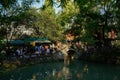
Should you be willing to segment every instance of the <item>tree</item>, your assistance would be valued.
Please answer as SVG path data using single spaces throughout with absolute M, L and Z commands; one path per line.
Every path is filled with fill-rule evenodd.
M 36 21 L 34 24 L 34 29 L 37 31 L 34 31 L 40 33 L 39 37 L 46 37 L 52 40 L 58 40 L 60 38 L 61 40 L 62 36 L 62 28 L 61 27 L 58 23 L 57 24 L 55 11 L 52 6 L 48 6 L 49 3 L 47 2 L 45 2 L 45 4 L 42 8 L 38 10 L 38 13 Z
M 18 1 L 20 0 L 1 0 L 0 3 L 0 30 L 5 29 L 5 33 L 2 37 L 1 35 L 1 38 L 7 37 L 6 38 L 8 42 L 8 37 L 10 40 L 9 35 L 10 34 L 12 34 L 13 30 L 12 32 L 13 28 L 16 28 L 17 26 L 18 25 L 14 26 L 12 24 L 13 22 L 17 22 L 21 21 L 24 17 L 18 17 L 23 14 L 29 9 L 31 4 L 32 4 L 33 1 L 29 0 L 30 1 L 22 0 Z
M 16 28 L 16 30 L 18 26 L 22 24 L 25 24 L 27 26 L 33 26 L 32 23 L 35 21 L 32 19 L 37 19 L 36 17 L 38 16 L 29 13 L 30 10 L 29 10 L 32 4 L 36 2 L 40 2 L 44 0 L 1 0 L 0 3 L 0 7 L 1 5 L 0 10 L 0 23 L 2 27 L 3 25 L 6 32 L 6 34 L 2 36 L 6 36 L 7 41 L 8 40 L 8 36 L 10 36 L 7 34 L 11 34 L 11 36 L 13 31 L 14 33 L 15 35 L 15 32 L 13 30 Z M 46 7 L 50 6 L 54 6 L 51 4 L 56 3 L 52 0 L 47 0 L 44 2 L 48 2 L 47 3 Z M 13 22 L 17 23 L 17 25 L 15 28 L 12 24 L 11 26 L 12 23 Z M 66 2 L 62 0 L 61 0 L 62 6 L 64 6 L 62 5 Z M 2 30 L 3 28 L 1 27 L 0 29 Z M 34 11 L 36 12 L 35 9 Z M 53 24 L 55 24 L 54 22 Z M 35 26 L 37 25 L 33 25 Z M 34 21 L 31 21 L 32 20 Z
M 93 36 L 93 32 L 96 30 L 98 30 L 100 32 L 101 38 L 103 41 L 104 43 L 104 40 L 107 35 L 104 34 L 106 34 L 111 30 L 109 29 L 113 28 L 117 30 L 119 29 L 119 21 L 118 23 L 119 18 L 118 20 L 119 12 L 118 4 L 117 2 L 116 4 L 117 0 L 89 0 L 91 1 L 87 0 L 73 0 L 78 4 L 79 8 L 79 12 L 80 11 L 78 15 L 77 14 L 77 19 L 75 21 L 75 25 L 72 26 L 78 25 L 79 27 L 80 30 L 81 28 L 80 34 L 82 34 L 77 36 L 81 37 L 82 35 L 82 38 L 89 38 L 84 40 L 92 39 L 91 37 Z M 77 31 L 78 26 L 76 29 Z

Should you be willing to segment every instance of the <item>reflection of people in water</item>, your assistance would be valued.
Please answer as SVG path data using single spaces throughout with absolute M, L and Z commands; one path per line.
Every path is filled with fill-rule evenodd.
M 88 73 L 88 65 L 85 65 L 84 69 L 83 70 L 83 71 Z
M 70 64 L 70 60 L 68 55 L 65 55 L 64 58 L 64 63 L 65 65 L 69 65 Z
M 68 67 L 64 66 L 62 70 L 62 73 L 66 80 L 67 79 L 71 79 L 72 78 L 72 74 L 69 69 Z
M 64 66 L 61 71 L 60 70 L 57 74 L 57 78 L 59 79 L 64 78 L 66 80 L 66 79 L 69 80 L 67 79 L 71 80 L 72 78 L 72 74 L 69 69 L 68 67 Z
M 83 77 L 83 74 L 81 73 L 77 73 L 77 78 L 79 78 L 79 79 Z
M 36 80 L 36 75 L 34 73 L 31 80 Z
M 52 74 L 53 78 L 52 80 L 74 80 L 76 76 L 76 79 L 81 79 L 85 76 L 84 75 L 88 74 L 89 70 L 87 63 L 85 66 L 84 64 L 84 67 L 79 71 L 73 70 L 75 71 L 69 70 L 71 69 L 70 65 L 68 66 L 69 65 L 64 65 L 62 69 L 59 71 L 58 71 L 54 69 Z

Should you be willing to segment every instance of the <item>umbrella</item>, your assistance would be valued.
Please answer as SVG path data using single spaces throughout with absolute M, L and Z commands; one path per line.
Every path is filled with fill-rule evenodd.
M 30 44 L 37 43 L 42 44 L 47 43 L 48 44 L 52 42 L 46 38 L 25 38 L 24 41 L 25 44 Z
M 51 41 L 46 38 L 40 38 L 38 39 L 34 42 L 43 43 L 51 43 Z
M 12 40 L 8 42 L 11 44 L 18 45 L 24 44 L 24 41 L 22 40 Z
M 35 41 L 39 38 L 25 38 L 24 41 L 26 43 L 30 43 Z

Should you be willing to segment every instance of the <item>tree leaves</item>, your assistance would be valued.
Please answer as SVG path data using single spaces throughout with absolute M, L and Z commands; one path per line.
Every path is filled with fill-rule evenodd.
M 8 8 L 8 7 L 13 4 L 18 0 L 0 0 L 0 3 L 4 9 Z

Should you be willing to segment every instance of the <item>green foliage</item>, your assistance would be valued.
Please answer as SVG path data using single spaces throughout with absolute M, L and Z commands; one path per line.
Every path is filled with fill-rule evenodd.
M 26 27 L 31 28 L 34 30 L 33 35 L 30 36 L 40 37 L 44 37 L 48 38 L 52 40 L 56 40 L 57 39 L 62 38 L 62 30 L 60 26 L 56 21 L 56 15 L 54 9 L 50 6 L 48 6 L 47 5 L 49 4 L 47 3 L 44 5 L 45 7 L 46 5 L 47 7 L 43 9 L 43 7 L 39 9 L 35 10 L 37 9 L 33 8 L 29 9 L 26 13 L 23 14 L 25 15 L 20 15 L 20 17 L 25 17 L 23 18 L 22 19 L 21 24 L 27 25 L 26 26 Z
M 119 47 L 120 49 L 120 40 L 115 40 L 117 41 L 113 41 L 115 47 Z
M 87 40 L 87 42 L 92 42 L 91 41 L 91 40 L 89 41 L 89 39 L 93 38 L 93 34 L 95 30 L 97 30 L 101 33 L 102 37 L 106 36 L 104 35 L 109 33 L 107 32 L 109 32 L 111 28 L 113 28 L 118 32 L 120 30 L 119 25 L 119 13 L 120 11 L 118 7 L 119 1 L 117 3 L 116 0 L 74 0 L 74 2 L 76 2 L 78 4 L 79 8 L 79 14 L 77 15 L 77 19 L 76 19 L 74 24 L 73 27 L 77 28 L 75 30 L 75 35 L 78 36 L 79 39 L 80 37 L 84 39 L 81 40 Z M 75 27 L 76 25 L 79 27 Z M 79 31 L 76 30 L 78 29 Z M 82 30 L 79 30 L 80 29 Z
M 13 24 L 11 23 L 16 21 L 17 22 L 21 20 L 21 18 L 23 19 L 25 17 L 20 17 L 18 16 L 20 15 L 24 13 L 25 13 L 25 12 L 29 7 L 31 4 L 31 0 L 29 0 L 29 2 L 25 0 L 21 0 L 19 3 L 19 0 L 0 0 L 0 7 L 1 5 L 0 10 L 0 26 L 1 34 L 0 32 L 1 37 L 6 38 L 8 41 L 8 36 L 10 33 L 12 29 L 12 27 L 15 27 L 12 25 Z
M 2 7 L 6 9 L 7 8 L 16 2 L 18 0 L 0 0 L 0 5 L 2 5 Z
M 74 3 L 71 1 L 67 1 L 66 5 L 63 9 L 62 7 L 62 12 L 58 14 L 58 22 L 61 23 L 62 26 L 64 26 L 69 23 L 72 23 L 71 19 L 78 13 L 78 6 Z
M 26 27 L 31 28 L 33 28 L 35 31 L 34 37 L 37 33 L 37 36 L 42 37 L 40 36 L 45 36 L 50 38 L 53 39 L 52 35 L 53 37 L 57 39 L 62 37 L 63 30 L 69 23 L 72 30 L 74 30 L 74 34 L 80 38 L 84 38 L 81 40 L 86 40 L 91 43 L 93 40 L 93 34 L 96 29 L 103 35 L 108 32 L 111 28 L 115 28 L 117 32 L 118 31 L 120 30 L 119 24 L 120 25 L 119 20 L 120 22 L 120 9 L 119 7 L 120 1 L 110 0 L 45 0 L 44 5 L 41 9 L 39 9 L 31 8 L 31 5 L 35 3 L 33 2 L 40 2 L 43 0 L 21 0 L 20 2 L 16 0 L 1 0 L 0 3 L 1 7 L 0 8 L 0 24 L 5 26 L 4 28 L 10 28 L 11 22 L 15 21 L 19 24 L 17 25 L 26 25 Z M 58 16 L 56 16 L 53 6 L 56 6 L 57 3 L 62 9 L 63 10 L 56 15 Z M 11 31 L 9 31 L 2 37 L 5 37 Z M 3 30 L 2 32 L 6 31 L 3 28 Z M 73 17 L 77 17 L 74 19 L 73 21 Z M 2 36 L 3 34 L 1 33 L 0 35 Z

